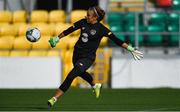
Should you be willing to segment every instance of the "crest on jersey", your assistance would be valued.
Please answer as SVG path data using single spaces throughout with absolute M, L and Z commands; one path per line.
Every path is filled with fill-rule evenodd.
M 84 28 L 86 27 L 82 27 L 82 30 L 86 29 Z
M 90 33 L 91 35 L 95 35 L 96 34 L 96 30 L 92 29 L 91 28 Z
M 84 42 L 88 42 L 88 34 L 86 33 L 82 33 L 82 41 Z

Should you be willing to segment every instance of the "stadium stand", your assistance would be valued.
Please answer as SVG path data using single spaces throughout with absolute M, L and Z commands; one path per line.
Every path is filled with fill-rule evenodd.
M 0 39 L 0 49 L 4 49 L 8 50 L 13 48 L 14 38 L 16 37 L 12 36 L 2 36 Z
M 52 23 L 65 23 L 66 21 L 66 15 L 64 11 L 62 10 L 53 10 L 49 12 L 49 22 Z
M 52 25 L 45 23 L 33 23 L 32 22 L 31 27 L 35 27 L 39 29 L 41 33 L 42 37 L 43 35 L 47 35 L 50 36 L 54 34 L 53 28 L 54 29 L 52 26 Z
M 85 17 L 86 15 L 86 10 L 73 10 L 72 12 L 71 10 L 70 17 L 70 23 L 73 23 Z
M 40 23 L 38 22 L 42 23 L 40 22 L 44 23 L 47 23 L 48 21 L 48 16 L 49 18 L 48 11 L 44 10 L 33 10 L 30 16 L 31 20 L 30 18 L 32 24 L 33 23 Z
M 58 50 L 50 50 L 47 52 L 47 56 L 54 57 L 52 56 L 57 56 L 55 57 L 60 56 L 61 56 L 61 52 Z
M 10 56 L 15 57 L 28 56 L 28 51 L 26 50 L 20 51 L 14 50 L 10 52 Z
M 41 36 L 40 40 L 32 44 L 32 49 L 49 49 L 50 48 L 50 44 L 49 46 L 48 41 L 50 36 Z
M 30 50 L 28 56 L 35 57 L 39 56 L 38 57 L 46 56 L 47 55 L 47 51 L 43 50 Z
M 16 36 L 17 35 L 17 31 L 16 27 L 15 27 L 12 25 L 5 25 L 2 27 L 0 27 L 0 35 L 3 36 Z
M 15 38 L 13 46 L 14 49 L 19 49 L 26 50 L 31 49 L 32 45 L 32 43 L 28 42 L 25 37 L 26 36 L 22 36 Z
M 27 12 L 24 10 L 20 10 L 18 11 L 14 11 L 13 14 L 13 18 L 12 22 L 15 23 L 26 23 L 27 19 Z
M 0 50 L 0 56 L 3 57 L 8 57 L 10 53 L 10 51 L 8 50 Z
M 11 23 L 12 21 L 12 12 L 8 11 L 0 11 L 0 23 Z

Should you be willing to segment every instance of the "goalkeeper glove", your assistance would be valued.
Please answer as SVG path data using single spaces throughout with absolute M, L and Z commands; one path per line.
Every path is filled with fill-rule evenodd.
M 49 41 L 50 44 L 53 49 L 59 41 L 59 37 L 51 37 Z
M 139 59 L 143 58 L 143 53 L 130 46 L 129 47 L 128 45 L 127 50 L 130 51 L 133 56 L 134 59 L 137 60 L 141 60 Z

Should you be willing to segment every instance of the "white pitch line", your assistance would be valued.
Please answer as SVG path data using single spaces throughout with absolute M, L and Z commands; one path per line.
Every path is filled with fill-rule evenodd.
M 146 111 L 160 111 L 163 110 L 161 111 L 165 110 L 169 109 L 167 110 L 172 109 L 176 109 L 180 107 L 173 107 L 171 108 L 159 108 L 155 109 L 145 110 Z

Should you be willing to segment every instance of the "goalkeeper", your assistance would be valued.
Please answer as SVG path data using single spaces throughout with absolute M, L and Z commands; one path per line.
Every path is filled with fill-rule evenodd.
M 99 97 L 100 93 L 101 84 L 99 83 L 94 84 L 92 76 L 87 72 L 86 71 L 93 63 L 95 60 L 96 55 L 96 51 L 98 47 L 103 36 L 105 36 L 109 38 L 113 41 L 118 45 L 128 50 L 133 56 L 135 60 L 140 60 L 143 56 L 143 54 L 139 51 L 130 46 L 126 43 L 119 39 L 107 28 L 102 24 L 100 22 L 103 18 L 105 14 L 104 10 L 97 6 L 88 9 L 86 17 L 76 22 L 72 26 L 65 30 L 56 37 L 51 37 L 49 41 L 50 44 L 52 48 L 56 46 L 60 40 L 60 39 L 76 30 L 80 29 L 81 33 L 79 38 L 74 47 L 73 58 L 73 63 L 74 67 L 69 73 L 64 81 L 56 91 L 54 96 L 50 99 L 48 100 L 48 104 L 50 107 L 54 105 L 58 98 L 60 97 L 67 91 L 71 84 L 74 79 L 78 76 L 79 76 L 89 83 L 92 87 L 97 99 Z

